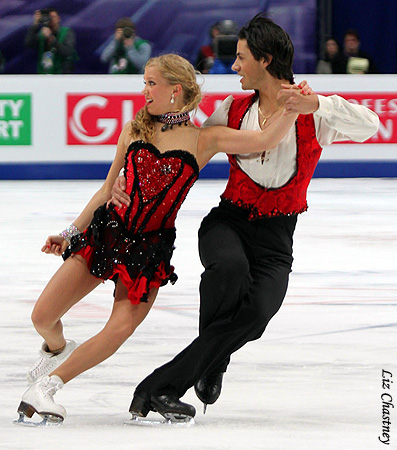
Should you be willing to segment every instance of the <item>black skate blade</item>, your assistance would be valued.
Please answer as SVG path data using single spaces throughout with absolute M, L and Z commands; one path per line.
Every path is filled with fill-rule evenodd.
M 156 427 L 161 426 L 172 426 L 187 427 L 191 426 L 195 424 L 194 418 L 189 416 L 182 415 L 170 413 L 165 413 L 164 418 L 160 419 L 152 419 L 135 415 L 132 415 L 131 419 L 125 421 L 124 424 L 128 425 Z
M 42 421 L 38 422 L 31 421 L 25 420 L 27 416 L 20 412 L 18 420 L 14 420 L 13 423 L 17 425 L 31 427 L 57 426 L 61 426 L 63 423 L 63 418 L 56 416 L 45 414 L 42 415 Z

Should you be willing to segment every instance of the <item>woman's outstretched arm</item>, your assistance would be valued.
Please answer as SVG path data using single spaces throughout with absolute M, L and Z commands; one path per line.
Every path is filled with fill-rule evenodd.
M 119 136 L 117 147 L 116 155 L 103 184 L 99 190 L 94 194 L 78 217 L 74 220 L 73 224 L 79 231 L 84 231 L 91 221 L 95 210 L 101 205 L 108 201 L 111 197 L 111 189 L 120 171 L 124 164 L 124 159 L 129 140 L 130 124 L 126 124 Z M 60 235 L 49 235 L 41 251 L 45 253 L 51 253 L 57 255 L 61 255 L 65 250 L 69 243 Z

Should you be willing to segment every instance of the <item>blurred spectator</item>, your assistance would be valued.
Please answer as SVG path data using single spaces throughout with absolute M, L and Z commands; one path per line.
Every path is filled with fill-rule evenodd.
M 208 73 L 214 62 L 215 57 L 214 48 L 214 41 L 216 37 L 220 34 L 219 26 L 220 22 L 217 22 L 211 26 L 210 31 L 210 36 L 211 42 L 209 45 L 205 45 L 201 46 L 196 60 L 195 68 L 199 71 L 204 74 Z
M 30 48 L 34 48 L 38 50 L 38 54 L 37 73 L 44 74 L 66 74 L 74 72 L 74 62 L 76 58 L 75 45 L 75 33 L 71 28 L 60 25 L 61 19 L 57 9 L 49 7 L 45 9 L 35 11 L 33 25 L 28 29 L 25 41 L 25 45 Z
M 115 31 L 113 40 L 105 47 L 101 54 L 100 60 L 105 63 L 109 63 L 109 73 L 120 74 L 134 74 L 143 73 L 145 65 L 151 55 L 152 49 L 148 41 L 142 39 L 136 35 L 136 31 L 135 24 L 127 17 L 118 20 L 115 25 Z
M 0 49 L 0 73 L 3 73 L 4 71 L 5 63 L 5 59 Z
M 208 73 L 213 74 L 236 74 L 231 68 L 236 57 L 236 52 L 238 37 L 239 25 L 235 22 L 231 20 L 224 20 L 219 23 L 219 33 L 215 38 L 213 44 L 215 57 L 214 62 Z
M 345 74 L 346 72 L 347 59 L 343 54 L 340 46 L 337 41 L 333 38 L 328 38 L 325 42 L 324 54 L 324 58 L 318 61 L 316 69 L 316 73 L 321 74 Z
M 357 30 L 350 29 L 345 32 L 344 37 L 344 54 L 347 59 L 347 68 L 346 72 L 352 74 L 374 73 L 378 72 L 373 62 L 371 57 L 366 53 L 360 50 L 360 39 Z

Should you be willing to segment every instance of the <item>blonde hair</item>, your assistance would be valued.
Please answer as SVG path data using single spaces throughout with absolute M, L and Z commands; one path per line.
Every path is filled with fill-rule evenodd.
M 194 67 L 184 58 L 175 54 L 166 54 L 156 57 L 150 58 L 144 67 L 155 66 L 160 70 L 162 76 L 171 85 L 180 84 L 182 88 L 184 105 L 180 112 L 196 110 L 201 100 L 201 90 L 196 80 L 196 73 Z M 131 135 L 135 136 L 139 136 L 145 141 L 150 141 L 153 137 L 154 133 L 155 117 L 149 114 L 146 107 L 142 107 L 136 115 L 135 119 L 131 124 Z

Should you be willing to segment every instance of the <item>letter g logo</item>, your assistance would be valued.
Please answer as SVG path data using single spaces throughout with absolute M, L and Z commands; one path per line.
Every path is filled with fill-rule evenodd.
M 102 96 L 94 95 L 84 97 L 76 104 L 72 115 L 69 119 L 69 125 L 71 131 L 77 139 L 83 143 L 90 144 L 100 144 L 105 142 L 114 134 L 118 124 L 117 118 L 101 118 L 97 119 L 96 125 L 99 130 L 102 130 L 100 134 L 95 136 L 90 136 L 82 123 L 82 116 L 85 111 L 90 108 L 96 108 L 105 109 L 108 104 L 108 100 Z

